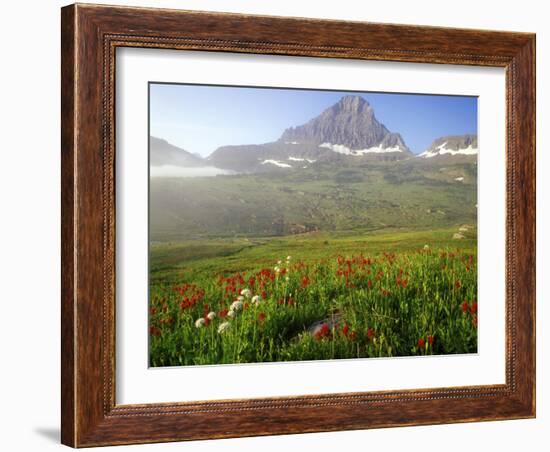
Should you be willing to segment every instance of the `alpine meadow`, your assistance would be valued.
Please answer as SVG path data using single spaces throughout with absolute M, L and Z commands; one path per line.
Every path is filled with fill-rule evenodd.
M 153 367 L 477 353 L 477 97 L 169 84 L 151 83 L 149 121 L 149 365 Z

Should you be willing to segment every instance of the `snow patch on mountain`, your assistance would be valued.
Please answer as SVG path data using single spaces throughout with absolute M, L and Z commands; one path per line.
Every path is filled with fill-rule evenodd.
M 288 164 L 271 159 L 268 159 L 261 162 L 262 165 L 269 164 L 270 164 L 283 168 L 292 168 L 292 166 Z
M 297 157 L 290 156 L 289 155 L 288 160 L 292 161 L 301 162 L 307 161 L 309 163 L 313 163 L 317 161 L 314 159 L 299 158 Z
M 383 147 L 380 145 L 364 149 L 353 150 L 344 145 L 338 144 L 332 144 L 327 142 L 319 145 L 319 147 L 327 148 L 337 153 L 354 156 L 360 156 L 371 153 L 383 153 L 404 152 L 401 148 L 397 146 L 389 147 Z
M 448 142 L 444 142 L 432 150 L 427 150 L 418 155 L 418 157 L 427 158 L 431 158 L 440 155 L 450 154 L 451 155 L 476 155 L 478 152 L 478 148 L 474 147 L 470 144 L 468 147 L 457 150 L 453 149 L 445 148 Z

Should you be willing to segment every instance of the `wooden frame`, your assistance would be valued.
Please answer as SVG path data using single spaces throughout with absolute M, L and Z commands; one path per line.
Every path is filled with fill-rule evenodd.
M 535 417 L 535 38 L 533 34 L 241 15 L 85 5 L 76 4 L 62 8 L 62 392 L 62 443 L 75 447 L 354 429 Z M 506 71 L 507 138 L 506 163 L 507 216 L 506 223 L 506 383 L 502 385 L 257 399 L 116 406 L 115 401 L 114 319 L 115 315 L 115 181 L 114 88 L 115 48 L 123 46 L 342 58 L 505 67 Z

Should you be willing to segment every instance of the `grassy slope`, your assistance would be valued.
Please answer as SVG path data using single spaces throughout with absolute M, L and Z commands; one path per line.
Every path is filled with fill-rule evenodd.
M 229 274 L 252 269 L 265 265 L 271 266 L 276 261 L 290 255 L 295 259 L 311 262 L 340 254 L 345 255 L 357 254 L 374 255 L 384 252 L 404 252 L 417 250 L 425 245 L 439 249 L 460 249 L 472 251 L 476 250 L 476 235 L 475 230 L 465 233 L 466 238 L 461 240 L 453 240 L 452 236 L 458 230 L 458 226 L 436 229 L 379 231 L 363 232 L 313 233 L 282 237 L 249 239 L 244 238 L 178 242 L 152 245 L 150 249 L 150 275 L 152 285 L 162 283 L 189 282 L 203 276 L 217 274 Z
M 253 241 L 233 240 L 189 244 L 155 245 L 151 251 L 152 342 L 150 359 L 153 366 L 281 361 L 429 354 L 470 353 L 477 350 L 476 316 L 473 310 L 477 292 L 475 259 L 471 269 L 465 268 L 476 253 L 476 233 L 472 228 L 463 240 L 452 240 L 456 227 L 434 230 L 380 232 L 360 234 L 315 234 Z M 260 306 L 251 306 L 229 321 L 229 332 L 219 333 L 217 328 L 229 318 L 219 319 L 221 310 L 227 308 L 236 295 L 228 296 L 219 282 L 221 275 L 229 279 L 241 274 L 245 285 L 262 268 L 272 269 L 279 258 L 289 270 L 289 282 L 281 278 L 267 284 Z M 185 283 L 194 284 L 204 292 L 197 305 L 185 310 L 179 309 L 182 296 L 178 296 L 176 287 Z M 373 259 L 373 263 L 362 268 L 353 264 L 349 288 L 337 270 L 347 270 L 346 264 L 337 265 L 339 254 L 347 260 L 356 257 Z M 331 317 L 332 312 L 342 317 L 322 340 L 307 333 L 312 324 Z M 218 313 L 211 325 L 197 330 L 194 323 L 209 310 Z M 397 283 L 401 277 L 408 281 L 407 287 L 401 289 Z M 285 264 L 287 254 L 298 267 Z M 308 275 L 308 287 L 304 288 L 303 278 Z M 262 293 L 255 283 L 253 294 Z M 388 259 L 395 253 L 395 263 Z
M 438 164 L 411 159 L 411 161 L 334 168 L 321 165 L 301 171 L 287 171 L 265 174 L 178 179 L 152 179 L 151 184 L 151 240 L 156 241 L 175 241 L 211 237 L 241 237 L 278 236 L 291 234 L 296 227 L 310 231 L 373 230 L 391 227 L 421 228 L 426 227 L 444 227 L 464 222 L 475 223 L 477 198 L 475 180 L 476 169 L 474 163 Z M 464 177 L 462 182 L 455 181 L 455 177 Z

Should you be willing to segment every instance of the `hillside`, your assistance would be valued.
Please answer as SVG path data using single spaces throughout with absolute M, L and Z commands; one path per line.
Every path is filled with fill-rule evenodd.
M 271 236 L 308 233 L 317 231 L 370 230 L 391 227 L 424 227 L 476 222 L 477 191 L 476 186 L 477 168 L 475 163 L 440 164 L 428 159 L 411 159 L 398 162 L 382 162 L 334 167 L 331 163 L 316 163 L 315 167 L 296 171 L 201 178 L 152 178 L 150 186 L 150 215 L 151 239 L 157 241 L 178 240 L 202 237 Z

